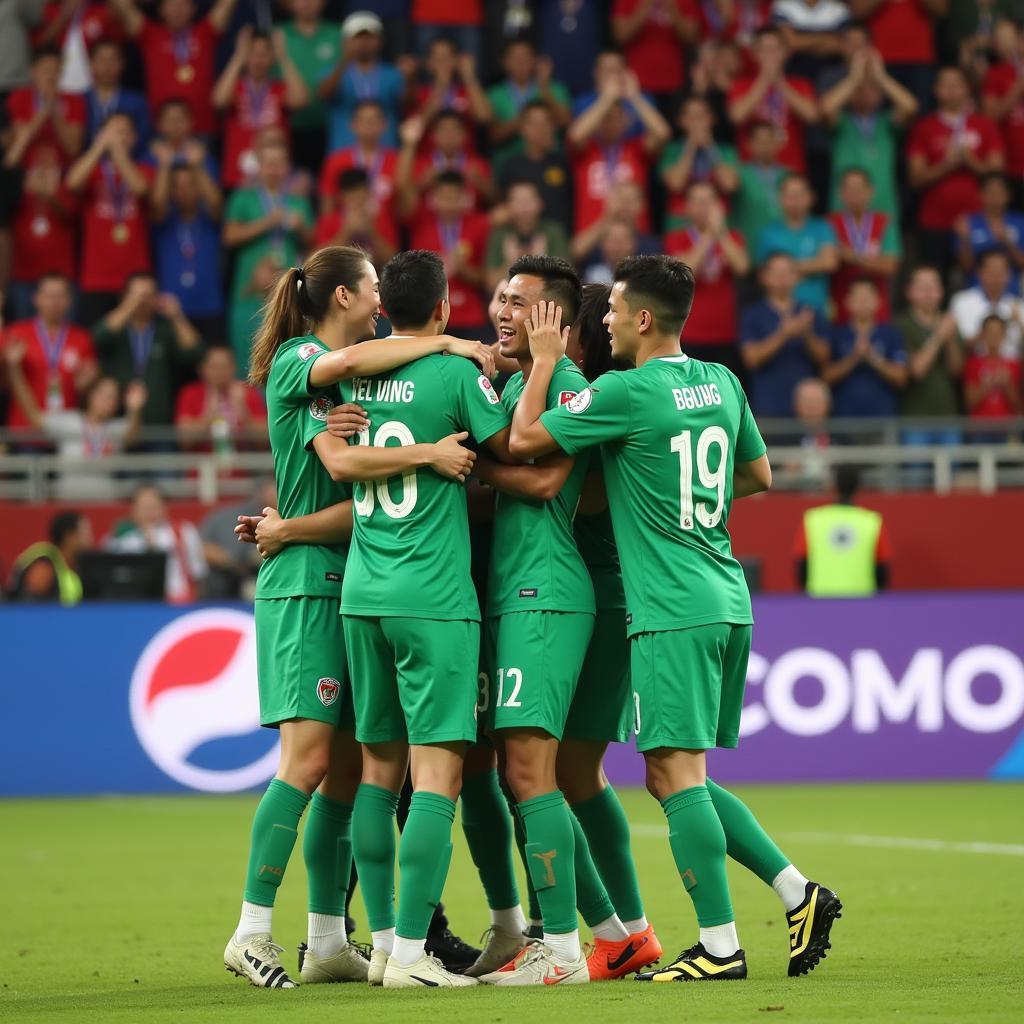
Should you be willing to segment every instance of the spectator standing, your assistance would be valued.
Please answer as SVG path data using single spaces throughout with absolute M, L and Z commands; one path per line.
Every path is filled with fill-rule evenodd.
M 10 162 L 31 166 L 37 149 L 52 147 L 56 149 L 62 166 L 66 167 L 81 152 L 86 128 L 86 104 L 81 96 L 60 91 L 62 60 L 60 52 L 51 48 L 43 48 L 33 54 L 30 72 L 31 85 L 13 90 L 6 98 L 6 106 L 14 132 L 10 148 L 19 155 Z
M 825 73 L 836 66 L 843 53 L 842 30 L 850 21 L 849 5 L 838 0 L 776 0 L 772 5 L 773 18 L 781 33 L 790 55 L 787 67 L 787 73 L 809 80 L 821 91 Z
M 66 182 L 71 191 L 81 196 L 83 207 L 83 234 L 79 308 L 80 318 L 89 324 L 95 323 L 116 305 L 119 293 L 131 275 L 150 271 L 148 222 L 146 216 L 146 199 L 153 175 L 150 167 L 136 163 L 131 155 L 135 145 L 134 123 L 126 114 L 116 113 L 111 116 L 90 147 L 68 171 Z
M 782 212 L 779 202 L 779 193 L 782 180 L 790 171 L 777 161 L 782 142 L 774 127 L 765 121 L 750 125 L 748 136 L 749 159 L 742 161 L 739 167 L 739 184 L 731 210 L 732 223 L 751 246 L 756 246 L 764 229 L 770 224 L 782 220 Z
M 310 99 L 303 79 L 287 55 L 283 35 L 277 30 L 272 37 L 246 26 L 238 33 L 234 53 L 214 86 L 213 103 L 216 110 L 225 113 L 225 136 L 222 166 L 222 182 L 228 188 L 234 188 L 257 174 L 255 146 L 259 134 L 268 129 L 279 129 L 289 138 L 288 111 L 303 107 Z M 275 58 L 283 80 L 270 78 L 275 66 Z
M 104 501 L 113 498 L 114 485 L 111 470 L 104 465 L 105 459 L 121 452 L 136 441 L 141 425 L 141 412 L 147 397 L 144 385 L 135 381 L 125 391 L 125 416 L 117 417 L 122 395 L 118 384 L 111 376 L 94 379 L 84 394 L 83 409 L 45 410 L 40 408 L 21 371 L 20 360 L 24 350 L 21 345 L 6 347 L 5 353 L 12 390 L 23 414 L 32 426 L 41 431 L 56 443 L 59 467 L 55 490 L 57 499 L 68 501 Z
M 959 382 L 964 366 L 964 345 L 952 314 L 942 312 L 943 287 L 941 276 L 935 267 L 921 265 L 912 271 L 905 290 L 909 308 L 894 321 L 907 356 L 908 384 L 900 396 L 900 415 L 906 419 L 921 420 L 956 417 L 960 414 Z M 958 444 L 961 438 L 960 432 L 952 427 L 930 428 L 920 423 L 902 430 L 903 444 Z
M 906 384 L 908 375 L 901 335 L 892 325 L 878 321 L 880 298 L 875 283 L 866 277 L 852 283 L 847 295 L 848 323 L 834 326 L 831 332 L 831 358 L 822 371 L 822 377 L 833 388 L 834 414 L 838 417 L 890 417 L 896 414 L 898 393 Z
M 778 252 L 768 256 L 761 266 L 760 279 L 765 298 L 743 309 L 741 317 L 741 355 L 748 374 L 752 409 L 756 415 L 766 417 L 790 417 L 793 413 L 793 397 L 796 386 L 802 380 L 815 375 L 828 358 L 827 325 L 820 311 L 798 300 L 795 294 L 799 277 L 795 260 L 789 254 Z
M 353 144 L 330 155 L 321 168 L 318 184 L 320 211 L 323 215 L 332 212 L 338 205 L 338 184 L 342 173 L 353 168 L 361 169 L 366 173 L 379 215 L 391 219 L 390 233 L 398 236 L 396 201 L 398 151 L 382 143 L 388 127 L 385 114 L 378 101 L 368 100 L 357 104 L 353 112 L 351 127 L 354 139 Z
M 1004 251 L 1010 259 L 1015 275 L 1024 270 L 1024 214 L 1008 211 L 1012 193 L 1006 177 L 1002 173 L 994 172 L 983 177 L 980 184 L 980 210 L 962 216 L 957 222 L 955 228 L 958 240 L 958 255 L 961 268 L 970 275 L 969 280 L 973 283 L 976 264 L 983 253 L 996 249 Z M 1011 292 L 1019 293 L 1019 281 L 1013 280 L 1010 287 Z
M 936 52 L 934 26 L 938 19 L 943 18 L 948 12 L 949 0 L 850 0 L 850 8 L 854 18 L 867 23 L 874 47 L 878 50 L 887 68 L 896 80 L 913 94 L 922 110 L 929 108 L 935 78 Z
M 93 543 L 90 520 L 78 511 L 63 511 L 53 517 L 49 525 L 49 540 L 33 543 L 15 559 L 7 591 L 8 598 L 15 601 L 58 602 L 66 606 L 73 606 L 81 601 L 83 594 L 81 581 L 76 571 L 80 553 L 91 548 Z
M 460 51 L 471 55 L 476 59 L 480 58 L 482 48 L 483 0 L 460 0 L 456 4 L 446 0 L 412 0 L 410 18 L 413 26 L 415 50 L 419 53 L 425 53 L 434 39 L 442 36 L 453 39 Z
M 228 460 L 233 453 L 265 443 L 267 436 L 267 415 L 265 403 L 257 390 L 237 378 L 237 366 L 231 350 L 221 345 L 204 350 L 198 366 L 198 380 L 184 385 L 177 395 L 174 422 L 182 449 L 198 452 L 212 452 Z
M 665 252 L 678 257 L 692 268 L 697 284 L 692 308 L 683 333 L 684 350 L 690 357 L 720 363 L 742 377 L 744 370 L 738 350 L 737 296 L 736 281 L 749 273 L 750 260 L 744 238 L 727 225 L 724 206 L 711 183 L 696 181 L 690 184 L 686 194 L 686 212 L 689 225 L 665 236 Z
M 340 29 L 343 41 L 341 57 L 332 71 L 320 81 L 316 95 L 328 105 L 328 151 L 333 152 L 352 144 L 354 140 L 350 126 L 353 112 L 359 101 L 374 100 L 378 102 L 385 114 L 387 125 L 384 140 L 388 146 L 398 145 L 397 127 L 402 108 L 408 96 L 409 86 L 398 67 L 380 60 L 382 45 L 382 22 L 376 15 L 362 10 L 347 16 Z
M 87 50 L 91 52 L 101 39 L 113 39 L 119 42 L 125 37 L 117 15 L 106 2 L 91 2 L 87 0 L 52 0 L 44 5 L 43 23 L 37 31 L 33 33 L 32 46 L 36 48 L 52 45 L 64 49 L 70 34 L 74 31 L 80 31 Z
M 199 151 L 202 155 L 202 161 L 207 174 L 213 181 L 219 181 L 218 163 L 210 153 L 206 144 L 194 131 L 192 114 L 187 104 L 182 100 L 170 99 L 161 104 L 156 121 L 157 134 L 147 148 L 142 162 L 154 168 L 159 164 L 159 153 L 162 146 L 170 147 L 173 165 L 189 164 Z
M 0 4 L 0 94 L 5 95 L 29 84 L 32 47 L 30 43 L 30 30 L 39 25 L 43 18 L 44 0 L 22 0 L 18 2 Z
M 721 143 L 733 145 L 735 141 L 735 128 L 728 115 L 728 98 L 735 82 L 743 67 L 743 60 L 738 46 L 733 42 L 706 38 L 699 48 L 697 59 L 691 71 L 690 94 L 704 98 L 712 111 L 715 137 Z M 710 4 L 716 0 L 703 0 Z
M 596 284 L 610 287 L 615 279 L 615 270 L 621 261 L 640 253 L 638 233 L 628 221 L 612 220 L 603 228 L 596 248 L 591 251 L 584 264 L 581 276 L 582 281 L 586 284 Z
M 472 54 L 460 54 L 454 42 L 447 37 L 437 37 L 430 45 L 424 63 L 424 71 L 428 79 L 420 83 L 416 90 L 415 110 L 427 123 L 441 110 L 450 110 L 462 116 L 467 125 L 489 123 L 492 115 L 490 103 L 478 79 L 475 58 Z
M 370 187 L 369 179 L 365 170 L 355 165 L 340 173 L 336 189 L 337 199 L 332 198 L 331 209 L 317 221 L 313 245 L 318 248 L 334 245 L 354 245 L 364 250 L 376 267 L 381 268 L 397 251 L 399 243 L 397 228 L 390 211 L 381 208 Z
M 609 76 L 597 101 L 573 121 L 568 132 L 568 139 L 574 151 L 575 207 L 575 230 L 579 233 L 599 220 L 611 187 L 627 181 L 645 187 L 650 173 L 650 163 L 671 136 L 671 128 L 654 106 L 642 95 L 635 73 L 628 71 L 620 78 Z M 629 112 L 623 101 L 628 101 L 641 119 L 644 126 L 643 138 L 629 138 Z M 650 215 L 645 206 L 642 223 L 643 230 L 650 230 Z
M 557 222 L 543 217 L 544 208 L 539 190 L 532 181 L 511 182 L 506 192 L 505 207 L 507 218 L 505 222 L 492 228 L 488 239 L 486 256 L 487 288 L 493 290 L 506 276 L 507 268 L 519 258 L 526 255 L 543 255 L 565 259 L 569 257 L 568 243 L 563 228 Z
M 827 486 L 829 475 L 828 461 L 824 456 L 833 443 L 828 429 L 828 419 L 831 412 L 831 393 L 829 387 L 818 377 L 809 377 L 800 381 L 794 390 L 793 403 L 796 431 L 793 435 L 786 438 L 786 444 L 797 444 L 803 451 L 798 464 L 789 464 L 786 468 L 799 474 L 799 487 L 808 490 L 821 491 Z
M 608 194 L 601 216 L 589 227 L 576 233 L 571 239 L 570 250 L 573 259 L 578 262 L 593 262 L 597 248 L 602 246 L 606 234 L 612 226 L 621 224 L 629 228 L 636 254 L 656 254 L 662 251 L 661 241 L 657 236 L 641 230 L 646 210 L 644 190 L 641 185 L 631 181 L 625 181 L 613 186 Z M 602 279 L 592 283 L 611 283 Z M 623 234 L 617 233 L 620 240 Z
M 540 100 L 547 105 L 559 130 L 567 127 L 571 119 L 571 100 L 567 89 L 559 82 L 552 80 L 552 61 L 546 57 L 539 57 L 533 43 L 525 39 L 515 39 L 506 44 L 502 64 L 506 77 L 489 90 L 487 95 L 493 114 L 490 130 L 491 141 L 496 148 L 494 154 L 496 159 L 521 151 L 520 134 L 522 112 L 530 101 Z
M 151 213 L 154 223 L 154 253 L 159 291 L 176 296 L 186 317 L 190 320 L 206 343 L 225 342 L 224 303 L 220 269 L 222 250 L 220 223 L 223 210 L 223 198 L 215 181 L 209 176 L 203 158 L 204 152 L 198 144 L 192 148 L 190 164 L 176 164 L 170 147 L 163 144 L 157 152 L 159 162 L 151 199 Z
M 237 0 L 217 0 L 204 17 L 196 21 L 194 0 L 161 0 L 158 21 L 146 17 L 133 0 L 110 0 L 128 35 L 138 43 L 146 79 L 146 93 L 154 117 L 168 99 L 184 100 L 192 112 L 196 130 L 202 135 L 211 136 L 216 128 L 212 99 L 215 77 L 215 60 L 217 43 L 231 19 Z
M 495 166 L 499 188 L 504 192 L 516 181 L 532 181 L 541 195 L 544 217 L 558 222 L 567 234 L 572 230 L 572 209 L 569 166 L 558 140 L 556 122 L 548 104 L 541 99 L 528 102 L 520 117 L 520 131 L 523 145 L 520 152 L 508 155 Z
M 756 38 L 756 31 L 771 24 L 773 0 L 700 0 L 701 38 L 730 42 L 749 52 Z
M 148 395 L 142 418 L 143 426 L 169 426 L 173 423 L 175 395 L 181 371 L 194 365 L 201 352 L 201 338 L 180 310 L 180 305 L 174 295 L 158 294 L 156 278 L 148 274 L 138 274 L 129 279 L 120 302 L 97 326 L 94 337 L 103 373 L 114 378 L 124 389 L 137 380 L 144 384 Z
M 988 314 L 982 323 L 977 350 L 968 357 L 964 370 L 965 402 L 969 417 L 979 419 L 1000 418 L 1018 415 L 1022 412 L 1020 359 L 1006 356 L 1006 322 L 996 314 Z
M 805 171 L 804 126 L 818 121 L 819 113 L 813 86 L 804 79 L 786 75 L 785 68 L 789 53 L 783 35 L 777 27 L 759 29 L 754 43 L 753 56 L 757 69 L 756 74 L 740 76 L 735 82 L 729 98 L 729 117 L 737 127 L 739 151 L 742 158 L 746 159 L 750 156 L 749 132 L 752 122 L 766 122 L 773 125 L 780 138 L 779 161 L 793 171 Z
M 175 523 L 170 519 L 163 494 L 152 483 L 137 487 L 132 497 L 130 519 L 119 527 L 105 545 L 108 549 L 128 553 L 163 552 L 167 555 L 166 598 L 171 603 L 180 604 L 195 600 L 208 570 L 199 533 L 190 521 Z
M 256 326 L 256 318 L 263 300 L 263 290 L 255 285 L 257 265 L 267 259 L 271 273 L 297 263 L 300 250 L 304 249 L 310 239 L 314 220 L 312 209 L 307 197 L 289 192 L 287 185 L 291 169 L 287 151 L 283 145 L 271 144 L 260 148 L 258 180 L 254 187 L 244 187 L 233 193 L 226 208 L 223 239 L 225 247 L 237 250 L 229 304 L 229 336 L 239 367 L 247 367 L 252 334 Z
M 36 149 L 32 165 L 24 170 L 21 189 L 13 219 L 13 239 L 16 258 L 13 262 L 8 298 L 13 319 L 28 319 L 33 313 L 33 298 L 37 284 L 44 275 L 55 273 L 62 275 L 70 282 L 76 278 L 77 201 L 63 181 L 59 158 L 55 147 Z
M 1014 181 L 1021 182 L 1024 177 L 1024 37 L 1016 24 L 1007 18 L 1002 18 L 994 25 L 993 46 L 997 58 L 984 77 L 982 88 L 982 111 L 997 124 L 1001 130 L 1006 156 L 1006 171 Z
M 36 284 L 33 299 L 36 317 L 11 323 L 4 333 L 4 347 L 15 347 L 20 353 L 17 363 L 22 380 L 35 408 L 49 412 L 59 412 L 76 409 L 80 396 L 97 375 L 96 355 L 90 333 L 70 321 L 73 298 L 70 280 L 62 274 L 45 273 Z M 11 404 L 6 425 L 11 429 L 28 428 L 33 422 L 26 415 L 24 401 Z
M 456 170 L 445 170 L 435 177 L 427 202 L 427 209 L 418 219 L 411 236 L 411 248 L 428 250 L 438 253 L 442 258 L 448 279 L 450 312 L 448 329 L 462 336 L 481 340 L 492 336 L 482 289 L 485 283 L 484 265 L 489 227 L 487 217 L 474 211 L 472 195 L 462 174 Z
M 763 228 L 757 244 L 757 261 L 762 264 L 772 252 L 785 252 L 793 257 L 801 279 L 796 291 L 797 299 L 825 312 L 829 296 L 829 276 L 837 270 L 839 265 L 838 241 L 832 227 L 825 219 L 810 216 L 815 196 L 806 177 L 800 174 L 791 173 L 782 179 L 779 189 L 779 203 L 783 218 Z
M 977 284 L 953 294 L 950 309 L 961 335 L 971 348 L 980 345 L 980 333 L 984 319 L 990 315 L 998 315 L 1006 324 L 1004 347 L 1004 355 L 1013 358 L 1020 358 L 1024 313 L 1024 304 L 1011 288 L 1011 264 L 1005 252 L 995 249 L 982 254 L 977 265 Z
M 889 74 L 876 50 L 858 49 L 851 56 L 848 73 L 821 98 L 822 119 L 832 132 L 831 159 L 831 192 L 829 207 L 834 210 L 840 205 L 839 186 L 845 172 L 853 168 L 870 168 L 874 191 L 874 206 L 896 223 L 899 215 L 899 192 L 897 172 L 898 134 L 918 112 L 918 105 L 915 97 Z M 887 108 L 883 105 L 887 99 L 891 105 Z
M 740 179 L 738 154 L 733 146 L 716 142 L 714 134 L 714 119 L 711 107 L 704 97 L 692 95 L 682 101 L 677 120 L 682 137 L 668 144 L 659 163 L 659 174 L 668 194 L 666 228 L 670 230 L 680 227 L 684 221 L 687 190 L 691 183 L 708 182 L 726 202 L 739 187 Z
M 535 5 L 539 46 L 541 53 L 553 62 L 554 75 L 574 96 L 585 92 L 591 85 L 593 69 L 604 38 L 605 24 L 601 6 L 581 0 L 542 0 Z
M 995 124 L 983 115 L 973 112 L 967 81 L 962 69 L 946 66 L 939 73 L 934 86 L 939 109 L 915 122 L 907 148 L 909 185 L 920 193 L 918 212 L 919 242 L 922 251 L 932 253 L 947 268 L 952 258 L 952 231 L 959 217 L 976 209 L 979 202 L 979 178 L 990 171 L 1002 171 L 1004 164 L 1001 138 Z
M 839 245 L 839 266 L 830 283 L 836 322 L 846 322 L 846 296 L 852 281 L 868 275 L 875 283 L 880 297 L 879 320 L 889 320 L 892 282 L 898 270 L 902 248 L 896 224 L 885 213 L 874 207 L 872 179 L 867 169 L 848 168 L 843 175 L 840 186 L 841 209 L 828 217 Z
M 86 141 L 91 144 L 111 115 L 116 112 L 125 114 L 132 119 L 137 140 L 136 149 L 140 151 L 147 145 L 152 132 L 152 124 L 146 98 L 143 93 L 123 87 L 122 80 L 125 68 L 124 52 L 120 43 L 113 39 L 100 38 L 93 47 L 90 54 L 92 86 L 85 95 L 87 115 Z
M 602 93 L 609 87 L 616 89 L 621 94 L 625 92 L 624 83 L 630 70 L 622 54 L 614 50 L 606 50 L 599 54 L 593 66 L 593 88 L 575 97 L 572 112 L 573 118 L 577 119 L 597 102 Z M 623 97 L 622 102 L 626 112 L 627 124 L 625 138 L 641 138 L 645 133 L 645 125 L 637 110 L 628 97 Z M 653 104 L 653 97 L 647 94 L 644 98 Z
M 700 22 L 699 10 L 695 0 L 614 0 L 612 7 L 612 33 L 615 43 L 622 48 L 629 66 L 637 76 L 641 89 L 653 95 L 661 110 L 666 111 L 686 82 L 686 49 L 696 44 L 699 38 Z
M 339 63 L 341 51 L 340 25 L 323 17 L 326 0 L 288 0 L 287 6 L 293 16 L 281 26 L 287 57 L 302 78 L 310 101 L 299 109 L 293 110 L 289 118 L 292 131 L 292 153 L 295 164 L 317 174 L 322 164 L 326 150 L 327 107 L 318 94 L 319 83 Z

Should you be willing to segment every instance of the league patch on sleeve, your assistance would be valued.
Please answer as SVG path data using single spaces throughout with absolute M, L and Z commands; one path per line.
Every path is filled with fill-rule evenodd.
M 583 413 L 591 405 L 593 397 L 593 388 L 589 387 L 577 394 L 565 403 L 569 412 L 575 414 Z
M 330 412 L 334 407 L 334 403 L 329 397 L 321 396 L 311 401 L 309 405 L 309 411 L 311 416 L 317 420 L 326 421 Z
M 297 355 L 301 360 L 306 361 L 318 354 L 324 351 L 318 344 L 310 342 L 299 346 L 297 350 Z
M 568 404 L 574 399 L 576 398 L 579 393 L 574 391 L 561 391 L 559 394 L 557 403 L 559 406 Z
M 485 374 L 480 374 L 478 378 L 478 384 L 490 404 L 499 404 L 499 398 L 493 387 L 492 383 Z

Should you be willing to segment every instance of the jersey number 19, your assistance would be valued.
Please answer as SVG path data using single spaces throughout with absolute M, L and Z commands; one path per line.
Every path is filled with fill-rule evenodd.
M 680 465 L 680 528 L 687 531 L 694 530 L 695 520 L 708 529 L 716 527 L 721 521 L 724 508 L 729 439 L 725 430 L 719 426 L 709 426 L 700 433 L 694 450 L 692 443 L 692 432 L 688 430 L 671 438 L 670 445 L 672 451 L 678 453 Z M 700 501 L 695 504 L 693 490 L 694 461 L 700 483 L 703 487 L 716 492 L 717 498 L 715 507 L 711 510 L 706 502 Z M 709 452 L 713 445 L 720 449 L 720 458 L 716 469 L 712 470 L 709 463 Z

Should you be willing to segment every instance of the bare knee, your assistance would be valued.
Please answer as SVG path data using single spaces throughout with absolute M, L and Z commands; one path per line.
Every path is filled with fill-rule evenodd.
M 560 746 L 556 763 L 557 784 L 570 804 L 582 803 L 599 795 L 607 787 L 607 779 L 603 770 L 603 756 L 606 745 L 568 740 Z
M 404 784 L 409 764 L 409 753 L 407 743 L 394 743 L 363 745 L 361 781 L 396 793 L 400 792 Z
M 323 796 L 344 803 L 351 803 L 362 778 L 362 755 L 361 748 L 351 732 L 337 734 L 331 749 L 328 770 L 319 790 Z
M 646 775 L 645 782 L 649 793 L 661 802 L 673 794 L 682 790 L 704 785 L 706 781 L 706 772 L 704 751 L 692 751 L 660 749 L 645 753 Z
M 291 752 L 286 761 L 283 759 L 277 776 L 289 784 L 307 793 L 311 793 L 319 787 L 327 775 L 330 757 L 330 750 L 328 744 L 307 747 Z
M 462 784 L 463 765 L 466 743 L 458 743 L 416 746 L 412 747 L 412 777 L 414 792 L 424 791 L 443 795 L 454 801 L 458 799 Z
M 505 780 L 517 803 L 552 792 L 558 785 L 555 767 L 557 743 L 552 737 L 550 744 L 509 736 L 505 742 Z

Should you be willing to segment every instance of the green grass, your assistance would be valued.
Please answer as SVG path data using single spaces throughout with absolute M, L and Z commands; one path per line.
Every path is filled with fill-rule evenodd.
M 846 905 L 828 959 L 807 979 L 786 979 L 787 933 L 775 894 L 739 868 L 730 870 L 740 935 L 748 954 L 751 978 L 740 984 L 644 986 L 630 981 L 566 989 L 387 992 L 349 985 L 269 992 L 254 989 L 223 971 L 220 951 L 236 920 L 253 798 L 204 797 L 0 802 L 0 879 L 0 1020 L 61 1022 L 241 1022 L 332 1020 L 418 1022 L 425 1016 L 485 1024 L 572 1013 L 577 1021 L 759 1021 L 774 1010 L 779 1021 L 1020 1021 L 1024 995 L 1024 785 L 913 785 L 744 788 L 740 791 L 804 872 L 837 889 Z M 669 953 L 696 940 L 694 913 L 673 869 L 659 808 L 645 793 L 624 792 L 649 915 Z M 486 909 L 463 842 L 459 840 L 445 897 L 454 928 L 474 939 L 487 925 Z M 289 964 L 305 927 L 303 869 L 297 853 L 281 892 L 274 935 L 288 950 Z M 982 852 L 857 844 L 856 835 L 1016 845 L 1018 850 Z

